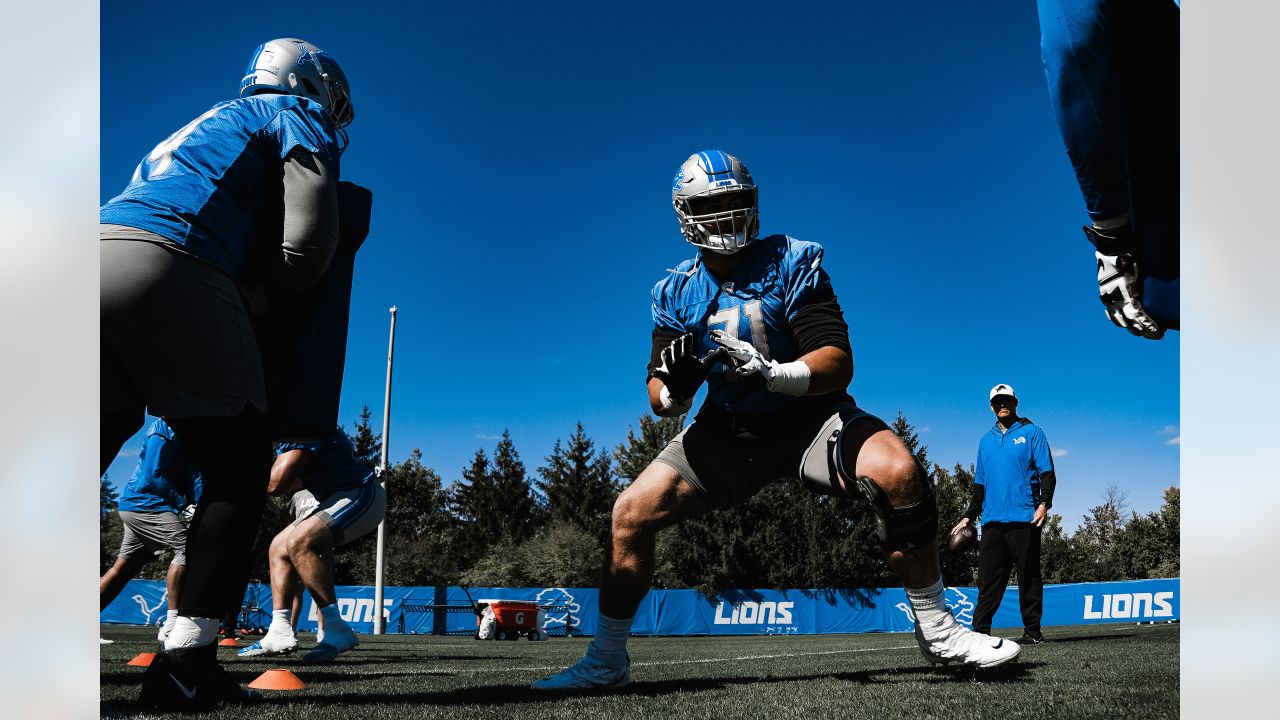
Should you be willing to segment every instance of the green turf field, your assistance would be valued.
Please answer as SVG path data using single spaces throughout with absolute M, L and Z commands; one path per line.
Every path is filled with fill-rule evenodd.
M 1013 664 L 985 672 L 953 667 L 929 669 L 910 634 L 664 638 L 633 638 L 630 647 L 635 683 L 625 690 L 604 694 L 555 695 L 528 690 L 528 682 L 579 658 L 588 640 L 555 638 L 545 642 L 476 641 L 468 637 L 402 636 L 363 637 L 361 647 L 324 666 L 305 666 L 294 660 L 277 658 L 238 660 L 231 649 L 219 650 L 226 666 L 246 683 L 269 668 L 288 667 L 308 684 L 303 691 L 271 692 L 258 707 L 218 710 L 218 718 L 296 718 L 308 720 L 354 720 L 368 718 L 570 718 L 577 720 L 684 718 L 714 719 L 849 718 L 853 720 L 1011 718 L 1161 718 L 1178 716 L 1179 626 L 1120 624 L 1046 628 L 1047 644 L 1025 648 Z M 133 703 L 143 669 L 124 665 L 136 653 L 154 650 L 155 628 L 103 625 L 102 635 L 117 642 L 101 647 L 101 708 L 103 717 L 140 717 Z M 309 648 L 314 636 L 303 633 L 299 648 Z

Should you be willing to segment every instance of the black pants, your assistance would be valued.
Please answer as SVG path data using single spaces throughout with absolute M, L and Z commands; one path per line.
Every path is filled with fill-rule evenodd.
M 1011 571 L 1017 567 L 1020 604 L 1025 634 L 1039 636 L 1042 611 L 1043 583 L 1040 564 L 1041 530 L 1030 523 L 1022 522 L 988 522 L 982 524 L 982 539 L 980 549 L 978 575 L 979 596 L 974 614 L 974 630 L 989 634 L 994 615 L 1003 598 Z

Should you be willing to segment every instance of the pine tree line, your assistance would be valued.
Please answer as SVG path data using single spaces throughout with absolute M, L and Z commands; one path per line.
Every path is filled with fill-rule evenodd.
M 684 419 L 644 417 L 613 450 L 597 447 L 580 423 L 566 441 L 557 440 L 542 464 L 530 473 L 506 431 L 490 452 L 479 448 L 457 482 L 447 487 L 417 449 L 385 472 L 388 492 L 385 580 L 387 585 L 597 586 L 614 500 L 680 430 Z M 696 588 L 708 594 L 735 588 L 836 588 L 855 599 L 871 588 L 897 586 L 876 540 L 870 505 L 860 497 L 818 496 L 794 482 L 774 484 L 735 508 L 691 520 L 658 534 L 655 588 Z M 1073 534 L 1064 532 L 1061 515 L 1051 514 L 1043 534 L 1042 560 L 1046 582 L 1077 582 L 1178 576 L 1179 489 L 1170 487 L 1159 512 L 1128 515 L 1124 492 L 1112 487 Z M 945 532 L 962 514 L 972 490 L 973 465 L 945 468 L 931 462 L 915 428 L 899 413 L 892 427 L 929 473 L 939 505 L 941 560 L 945 583 L 955 587 L 975 584 L 977 550 L 951 554 L 945 547 Z M 336 552 L 336 579 L 339 584 L 373 585 L 376 536 L 372 534 Z M 274 534 L 290 519 L 285 501 L 271 497 L 260 528 L 253 576 L 267 582 L 265 550 Z M 109 567 L 119 543 L 119 524 L 110 487 L 102 481 L 102 569 Z M 372 430 L 367 406 L 350 432 L 358 456 L 373 469 L 379 462 L 380 437 Z M 140 577 L 163 578 L 163 563 L 152 563 Z

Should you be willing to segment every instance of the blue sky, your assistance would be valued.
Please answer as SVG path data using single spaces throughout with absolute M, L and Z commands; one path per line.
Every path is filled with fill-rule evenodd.
M 520 3 L 440 7 L 312 2 L 293 18 L 263 19 L 261 9 L 137 1 L 102 6 L 100 200 L 122 190 L 138 160 L 162 139 L 218 101 L 233 96 L 252 48 L 273 36 L 305 37 L 337 57 L 350 79 L 357 112 L 342 175 L 375 191 L 373 228 L 357 262 L 341 420 L 348 426 L 365 403 L 381 417 L 389 306 L 399 306 L 391 456 L 398 461 L 416 446 L 446 480 L 455 480 L 476 448 L 491 449 L 505 427 L 532 471 L 580 419 L 596 442 L 612 448 L 647 410 L 643 382 L 649 344 L 649 289 L 668 268 L 694 253 L 679 232 L 669 197 L 670 179 L 683 159 L 696 149 L 717 146 L 744 159 L 760 187 L 761 229 L 821 243 L 851 331 L 857 373 L 851 390 L 861 406 L 888 419 L 900 410 L 917 426 L 934 462 L 969 464 L 991 419 L 986 390 L 1000 381 L 1016 386 L 1024 413 L 1043 427 L 1055 451 L 1060 484 L 1055 508 L 1072 527 L 1111 483 L 1124 487 L 1135 510 L 1152 511 L 1179 473 L 1179 333 L 1156 343 L 1133 338 L 1107 323 L 1095 295 L 1093 256 L 1079 229 L 1086 216 L 1046 100 L 1034 3 L 934 4 L 928 14 L 911 4 L 811 5 L 803 12 L 771 3 L 663 4 L 614 9 L 573 2 L 539 10 Z M 136 460 L 137 437 L 110 470 L 113 481 L 126 480 Z M 177 45 L 155 29 L 158 16 L 171 28 L 194 28 Z

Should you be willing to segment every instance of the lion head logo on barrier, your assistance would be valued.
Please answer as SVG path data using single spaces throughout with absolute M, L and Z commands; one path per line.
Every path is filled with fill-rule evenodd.
M 580 624 L 580 605 L 572 594 L 566 588 L 548 588 L 543 590 L 536 596 L 535 601 L 541 606 L 547 607 L 543 629 L 549 630 L 555 627 L 577 628 Z
M 944 600 L 956 620 L 966 627 L 972 627 L 974 604 L 963 591 L 957 588 L 944 588 Z M 913 610 L 908 602 L 900 602 L 894 606 L 903 612 L 911 623 L 915 624 L 915 618 Z

